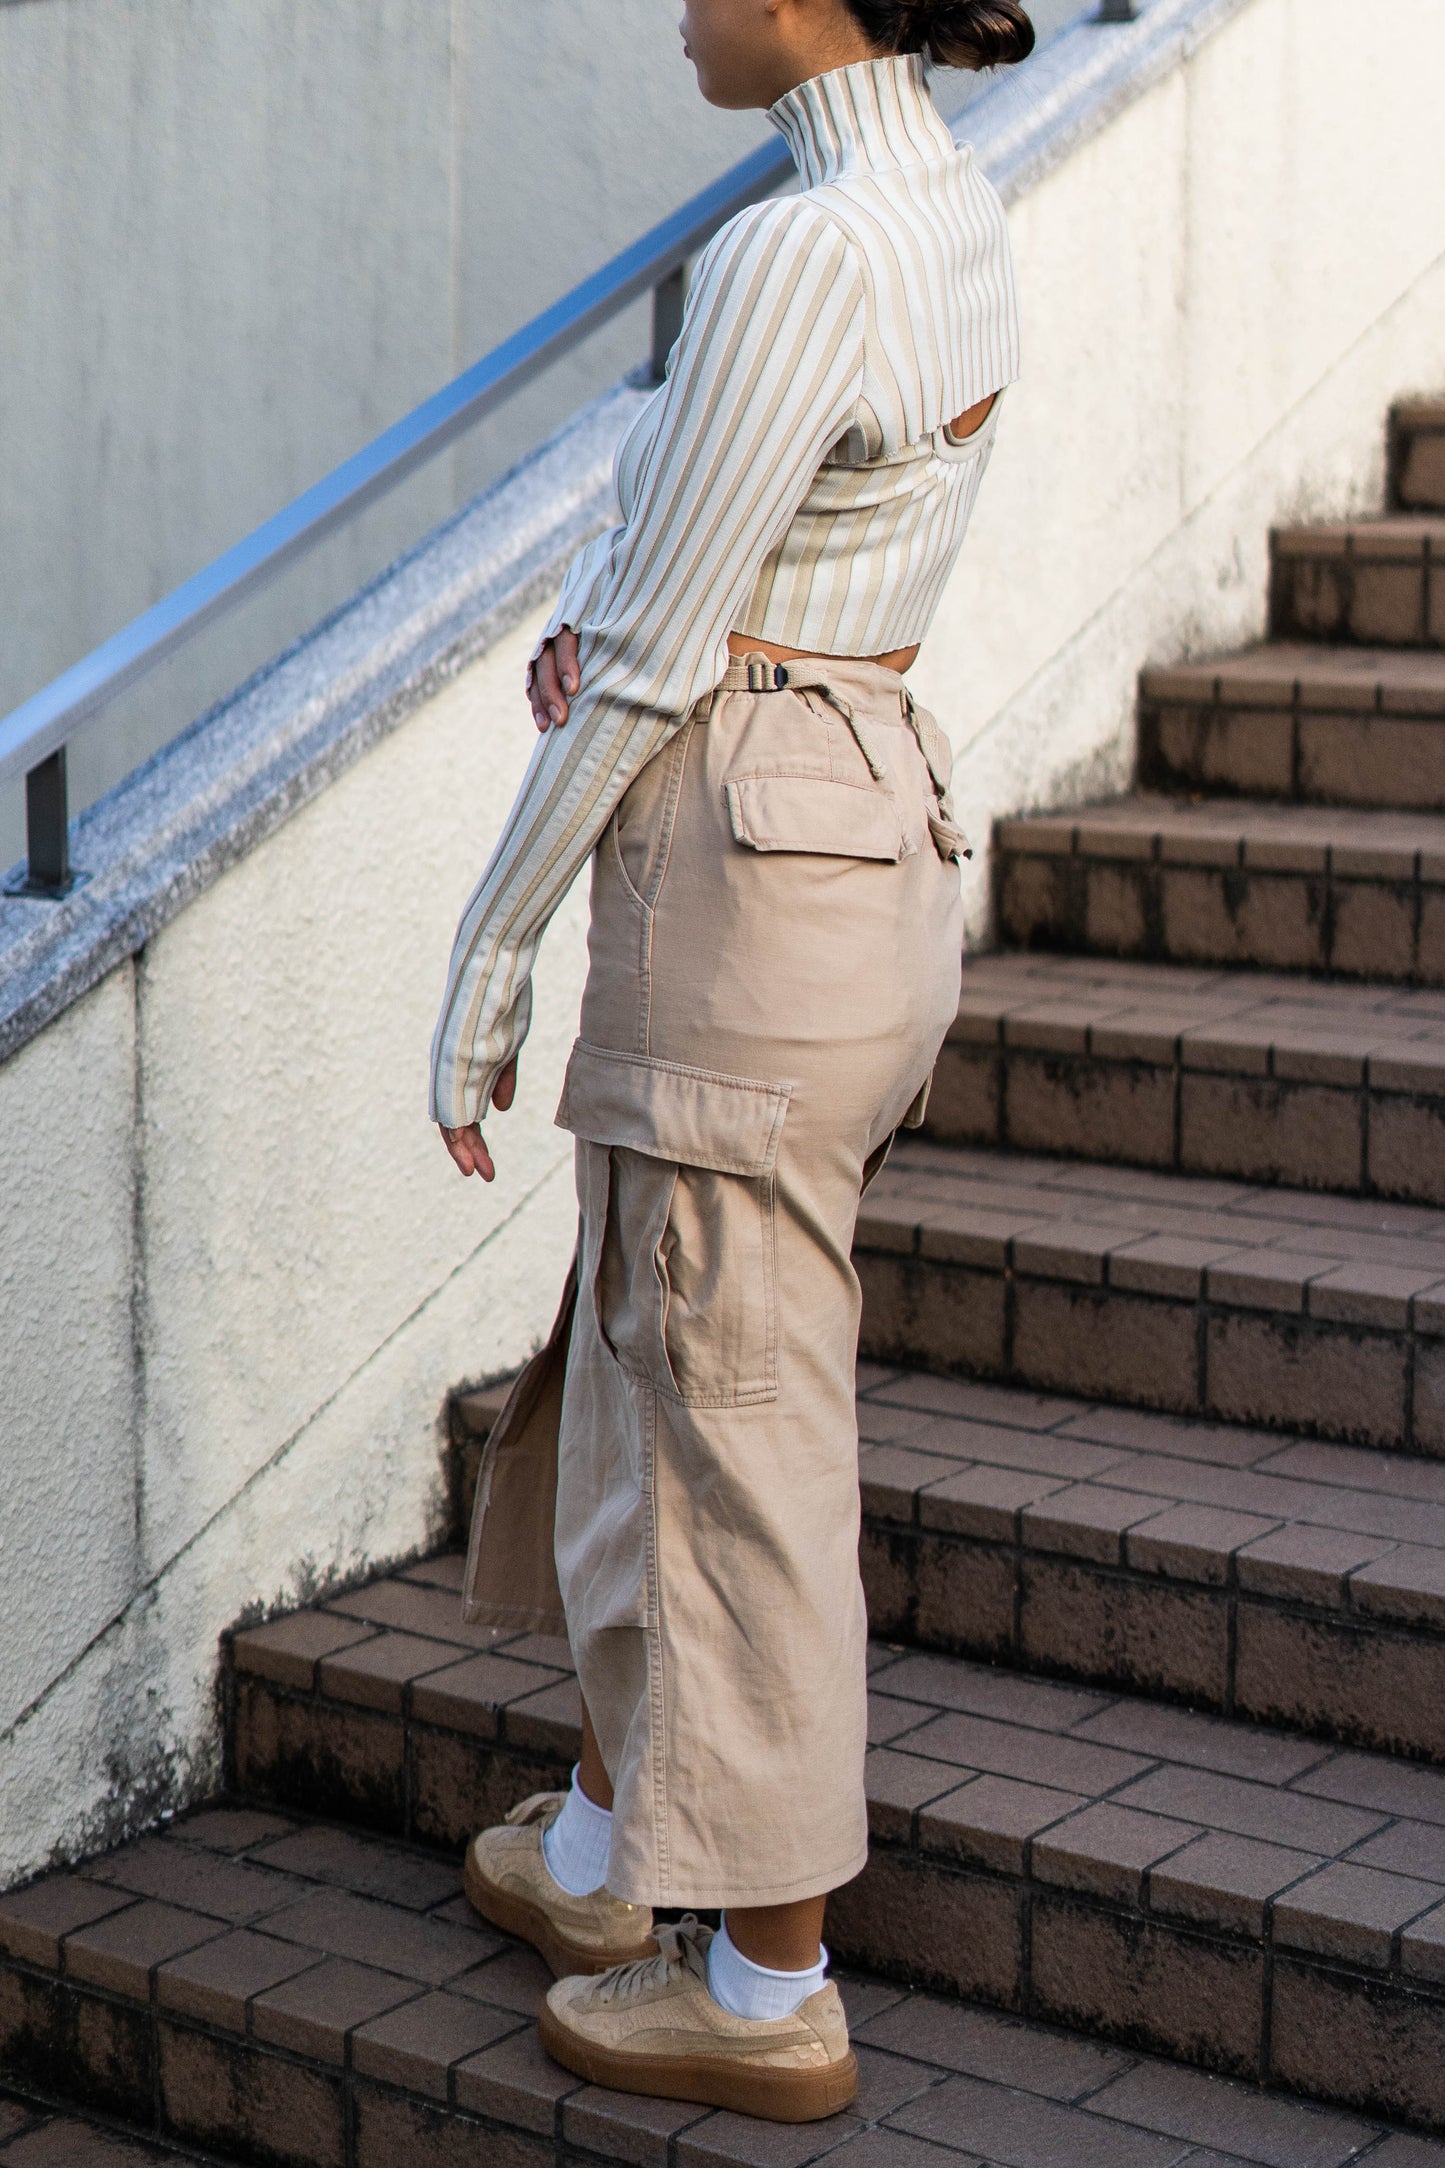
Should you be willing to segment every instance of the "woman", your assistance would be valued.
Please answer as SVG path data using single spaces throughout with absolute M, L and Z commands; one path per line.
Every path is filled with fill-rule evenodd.
M 865 1616 L 859 1573 L 854 1372 L 860 1300 L 849 1253 L 860 1194 L 899 1125 L 915 1124 L 959 992 L 962 922 L 947 743 L 904 685 L 961 542 L 1017 356 L 1017 318 L 1002 207 L 930 104 L 924 60 L 976 67 L 1024 58 L 1034 33 L 1014 0 L 687 0 L 682 30 L 704 97 L 728 108 L 764 106 L 795 152 L 803 189 L 733 219 L 700 259 L 670 376 L 622 442 L 615 471 L 623 521 L 579 555 L 528 676 L 541 743 L 501 840 L 461 922 L 434 1048 L 434 1117 L 461 1172 L 494 1175 L 479 1116 L 512 1103 L 537 940 L 572 877 L 593 851 L 589 982 L 557 1121 L 575 1136 L 581 1222 L 574 1297 L 495 1432 L 481 1482 L 466 1596 L 474 1619 L 569 1632 L 585 1704 L 584 1750 L 569 1792 L 531 1799 L 469 1848 L 466 1886 L 480 1911 L 536 1943 L 559 1975 L 542 2015 L 544 2043 L 568 2068 L 603 2084 L 800 2120 L 846 2106 L 857 2083 L 843 2012 L 820 1943 L 825 1897 L 865 1864 Z M 651 1906 L 723 1907 L 722 1927 L 652 1927 Z

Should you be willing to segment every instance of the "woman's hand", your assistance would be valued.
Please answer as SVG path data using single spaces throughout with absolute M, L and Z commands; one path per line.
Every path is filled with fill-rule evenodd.
M 537 729 L 544 734 L 549 728 L 565 726 L 570 714 L 570 696 L 575 696 L 581 684 L 578 663 L 578 637 L 570 627 L 563 626 L 553 639 L 547 640 L 527 672 L 526 687 Z
M 478 1123 L 473 1123 L 453 1130 L 439 1124 L 441 1137 L 449 1154 L 463 1177 L 478 1173 L 486 1183 L 495 1179 L 495 1168 Z M 514 1102 L 517 1080 L 517 1062 L 515 1057 L 500 1074 L 493 1092 L 491 1104 L 499 1112 L 506 1112 Z

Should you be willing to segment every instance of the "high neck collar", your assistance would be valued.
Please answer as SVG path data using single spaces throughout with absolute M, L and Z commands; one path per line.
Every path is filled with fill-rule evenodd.
M 770 118 L 791 147 L 805 189 L 851 175 L 928 162 L 953 153 L 953 137 L 931 102 L 921 55 L 912 54 L 857 63 L 814 77 L 789 92 L 770 109 Z

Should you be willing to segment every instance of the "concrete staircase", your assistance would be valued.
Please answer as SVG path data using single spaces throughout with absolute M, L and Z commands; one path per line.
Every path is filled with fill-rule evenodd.
M 343 2168 L 625 2161 L 633 2168 L 794 2168 L 829 2153 L 845 2168 L 1225 2168 L 1225 2163 L 1445 2168 L 1445 1149 L 1445 402 L 1396 411 L 1389 518 L 1275 538 L 1272 640 L 1245 658 L 1144 675 L 1138 795 L 1113 805 L 1003 824 L 995 853 L 1002 954 L 972 960 L 923 1137 L 900 1145 L 861 1212 L 863 1561 L 873 1632 L 870 1868 L 829 1909 L 865 2074 L 858 2113 L 797 2131 L 581 2088 L 541 2057 L 532 2027 L 541 1966 L 472 1918 L 459 1894 L 458 1849 L 469 1831 L 569 1765 L 580 1714 L 566 1645 L 463 1627 L 455 1549 L 231 1638 L 224 1655 L 229 1799 L 103 1858 L 0 1899 L 0 2072 L 26 2099 L 0 2108 L 0 2162 L 151 2160 L 115 2128 L 226 2160 Z M 454 1403 L 454 1506 L 460 1533 L 495 1395 Z M 51 2120 L 37 2102 L 77 2106 L 108 2127 Z

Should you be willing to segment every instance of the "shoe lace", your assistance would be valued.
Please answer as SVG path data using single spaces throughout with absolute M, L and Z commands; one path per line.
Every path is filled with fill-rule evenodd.
M 600 2003 L 631 2000 L 654 1986 L 664 1986 L 675 1970 L 687 1971 L 706 1981 L 705 1931 L 694 1914 L 687 1914 L 680 1922 L 659 1924 L 656 1928 L 657 1954 L 616 1966 L 601 1976 L 595 1991 Z
M 529 1796 L 508 1812 L 504 1819 L 507 1826 L 526 1826 L 549 1816 L 554 1816 L 560 1809 L 564 1795 L 557 1792 L 543 1792 Z

